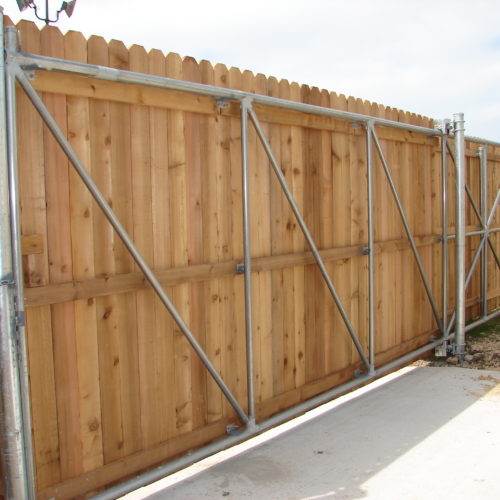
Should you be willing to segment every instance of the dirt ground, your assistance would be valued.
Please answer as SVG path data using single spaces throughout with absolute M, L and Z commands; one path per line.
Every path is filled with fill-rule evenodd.
M 445 358 L 441 357 L 437 358 L 433 356 L 426 359 L 417 361 L 415 364 L 419 366 L 455 366 L 469 368 L 500 371 L 500 318 L 496 318 L 491 321 L 472 330 L 466 334 L 466 354 L 463 361 L 453 356 Z

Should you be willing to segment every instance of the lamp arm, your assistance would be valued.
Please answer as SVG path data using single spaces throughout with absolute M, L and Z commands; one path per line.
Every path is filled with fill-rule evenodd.
M 46 8 L 45 17 L 40 16 L 38 13 L 38 8 L 35 3 L 30 3 L 29 7 L 30 7 L 35 10 L 34 11 L 35 15 L 39 20 L 44 21 L 47 25 L 50 23 L 55 23 L 59 20 L 60 14 L 65 8 L 66 6 L 64 1 L 60 9 L 56 12 L 56 16 L 54 20 L 49 18 L 48 7 L 48 0 L 46 3 Z

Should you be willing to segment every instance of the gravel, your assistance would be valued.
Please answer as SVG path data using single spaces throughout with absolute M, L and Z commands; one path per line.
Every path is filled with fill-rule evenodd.
M 466 334 L 466 353 L 462 361 L 455 356 L 450 356 L 446 358 L 432 356 L 424 360 L 419 360 L 415 364 L 419 366 L 459 366 L 459 367 L 500 371 L 500 318 L 497 318 L 471 331 Z

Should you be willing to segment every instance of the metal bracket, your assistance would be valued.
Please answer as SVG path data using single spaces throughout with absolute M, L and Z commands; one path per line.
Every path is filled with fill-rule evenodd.
M 226 432 L 228 435 L 235 436 L 240 434 L 244 432 L 244 429 L 240 428 L 237 424 L 230 424 L 226 426 Z
M 236 274 L 244 274 L 245 272 L 245 267 L 244 263 L 240 263 L 236 265 Z
M 362 255 L 370 255 L 371 251 L 371 248 L 369 247 L 364 247 L 361 252 Z
M 446 342 L 440 345 L 435 348 L 434 353 L 436 357 L 447 357 L 448 353 L 448 347 L 446 344 Z
M 449 345 L 449 351 L 450 351 L 452 355 L 462 358 L 465 354 L 465 344 L 458 344 L 452 343 L 454 344 Z
M 25 315 L 24 311 L 17 311 L 16 314 L 16 323 L 17 327 L 24 327 L 25 325 Z
M 454 125 L 451 121 L 450 119 L 440 119 L 442 120 L 437 120 L 434 126 L 435 129 L 440 131 L 445 135 L 453 135 L 454 131 Z
M 217 107 L 217 111 L 220 113 L 222 109 L 227 109 L 229 106 L 229 102 L 227 99 L 221 98 L 216 98 L 215 100 Z

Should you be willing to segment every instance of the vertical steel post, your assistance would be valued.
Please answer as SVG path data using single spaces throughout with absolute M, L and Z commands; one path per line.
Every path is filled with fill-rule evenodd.
M 373 121 L 367 122 L 366 133 L 367 169 L 367 194 L 368 216 L 368 261 L 369 313 L 369 352 L 370 374 L 373 374 L 375 370 L 375 356 L 374 317 L 374 234 L 373 211 L 373 165 L 372 142 L 372 135 Z
M 447 135 L 443 134 L 441 137 L 442 189 L 442 275 L 442 314 L 443 336 L 447 337 L 448 321 L 448 226 L 447 195 Z M 436 348 L 436 355 L 441 356 L 447 356 L 448 342 L 446 339 L 442 345 Z
M 253 342 L 252 309 L 251 290 L 251 258 L 250 235 L 249 179 L 248 144 L 248 111 L 251 106 L 251 101 L 247 98 L 241 101 L 241 138 L 242 160 L 242 193 L 243 215 L 244 260 L 245 300 L 246 353 L 247 365 L 247 384 L 248 418 L 247 427 L 255 425 L 254 371 Z
M 456 230 L 455 247 L 456 251 L 455 262 L 455 277 L 456 281 L 455 300 L 455 310 L 456 314 L 455 327 L 454 354 L 461 358 L 464 356 L 465 352 L 465 154 L 464 117 L 463 113 L 455 113 L 454 118 L 455 154 L 456 178 L 456 219 L 455 224 Z
M 487 146 L 482 146 L 479 148 L 480 168 L 480 182 L 481 204 L 481 210 L 483 230 L 488 231 L 486 225 L 488 214 L 487 200 L 488 190 L 487 154 Z M 487 298 L 488 276 L 487 272 L 488 260 L 488 245 L 484 244 L 483 247 L 481 257 L 481 316 L 484 318 L 487 314 Z M 484 240 L 488 238 L 489 235 L 487 231 L 483 236 Z
M 28 350 L 25 323 L 24 292 L 24 281 L 21 242 L 21 209 L 17 159 L 16 86 L 15 77 L 7 70 L 6 89 L 7 115 L 8 157 L 10 184 L 10 203 L 13 259 L 15 276 L 17 321 L 18 335 L 18 347 L 21 393 L 21 399 L 23 414 L 24 438 L 25 458 L 28 477 L 29 497 L 35 499 L 36 479 L 34 457 L 34 448 L 32 440 L 31 405 L 30 395 Z M 14 26 L 5 27 L 5 43 L 7 55 L 18 50 L 18 31 Z
M 0 199 L 0 346 L 1 436 L 2 462 L 5 481 L 5 494 L 8 499 L 35 499 L 29 403 L 26 348 L 24 336 L 24 325 L 22 285 L 22 271 L 19 260 L 20 246 L 17 189 L 15 134 L 12 129 L 12 125 L 15 121 L 15 102 L 13 94 L 15 90 L 10 77 L 6 75 L 4 49 L 3 9 L 0 8 Z

